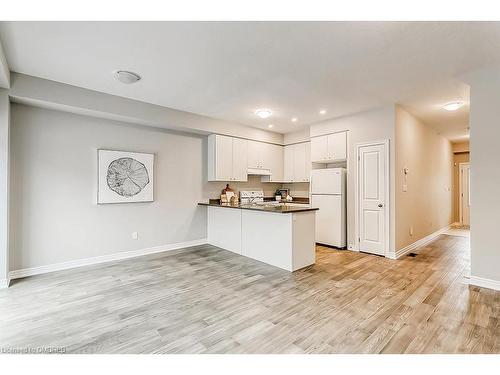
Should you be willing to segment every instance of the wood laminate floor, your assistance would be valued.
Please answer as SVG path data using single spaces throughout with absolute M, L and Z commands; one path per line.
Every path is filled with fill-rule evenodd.
M 469 238 L 442 234 L 435 242 L 419 250 L 417 257 L 406 257 L 397 261 L 360 253 L 317 247 L 317 264 L 292 274 L 264 264 L 208 245 L 83 268 L 58 272 L 14 281 L 10 289 L 0 290 L 0 348 L 5 351 L 14 348 L 61 347 L 65 352 L 88 353 L 500 353 L 500 292 L 469 286 L 466 277 L 469 265 Z

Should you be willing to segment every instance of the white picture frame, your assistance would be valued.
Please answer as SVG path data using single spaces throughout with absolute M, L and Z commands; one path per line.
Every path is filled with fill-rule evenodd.
M 97 204 L 129 203 L 150 202 L 154 202 L 154 154 L 103 149 L 97 149 L 98 171 L 98 175 Z

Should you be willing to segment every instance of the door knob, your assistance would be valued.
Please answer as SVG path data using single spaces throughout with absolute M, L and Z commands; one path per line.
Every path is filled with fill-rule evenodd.
M 377 205 L 379 206 L 377 207 L 382 208 L 383 206 L 383 204 L 381 203 Z

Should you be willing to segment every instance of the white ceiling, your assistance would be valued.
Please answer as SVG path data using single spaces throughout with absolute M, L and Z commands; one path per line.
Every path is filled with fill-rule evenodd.
M 442 104 L 456 100 L 469 101 L 468 87 L 454 78 L 459 74 L 500 64 L 500 23 L 431 22 L 131 22 L 1 22 L 0 36 L 11 70 L 86 88 L 260 128 L 272 123 L 275 131 L 284 133 L 294 131 L 312 123 L 392 103 L 399 103 L 453 141 L 465 136 L 468 123 L 468 105 L 456 112 L 446 112 L 440 108 Z M 125 85 L 114 80 L 111 73 L 117 69 L 133 70 L 144 78 L 134 85 Z M 273 110 L 272 119 L 263 120 L 256 117 L 253 112 L 261 106 Z M 323 117 L 319 113 L 320 108 L 328 111 Z M 293 117 L 299 118 L 295 124 L 289 120 Z

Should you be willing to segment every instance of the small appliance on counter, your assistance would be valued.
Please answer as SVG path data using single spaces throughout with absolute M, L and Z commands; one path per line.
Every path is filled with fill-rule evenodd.
M 278 189 L 279 193 L 280 196 L 281 194 L 281 199 L 284 200 L 289 196 L 289 189 Z
M 223 203 L 229 203 L 233 205 L 237 204 L 238 202 L 238 198 L 234 191 L 234 190 L 229 187 L 228 183 L 225 188 L 222 191 L 222 193 L 220 197 L 220 202 Z

